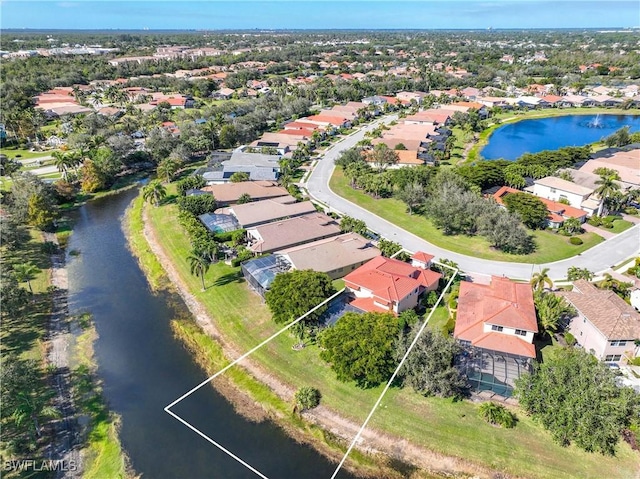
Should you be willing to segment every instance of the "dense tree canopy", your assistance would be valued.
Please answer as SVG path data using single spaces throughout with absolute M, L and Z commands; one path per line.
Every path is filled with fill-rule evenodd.
M 536 367 L 533 374 L 524 374 L 516 383 L 516 394 L 523 409 L 541 423 L 551 434 L 555 441 L 564 446 L 573 443 L 587 451 L 613 455 L 623 428 L 627 427 L 634 416 L 640 415 L 640 397 L 629 388 L 617 387 L 613 372 L 589 353 L 575 347 L 558 350 L 555 355 Z
M 524 224 L 531 229 L 540 229 L 545 227 L 548 214 L 548 211 L 544 203 L 534 195 L 525 193 L 511 193 L 502 198 L 509 212 L 519 214 Z
M 310 270 L 295 270 L 289 272 L 278 274 L 273 281 L 265 297 L 268 306 L 272 313 L 275 323 L 284 324 L 293 321 L 321 303 L 336 292 L 328 275 Z M 311 324 L 319 318 L 327 307 L 323 307 L 313 312 L 305 319 L 305 323 Z
M 321 353 L 321 357 L 331 364 L 331 368 L 335 371 L 338 379 L 342 381 L 355 381 L 358 386 L 364 388 L 373 387 L 389 379 L 397 366 L 397 361 L 395 357 L 395 346 L 399 328 L 398 319 L 390 313 L 347 313 L 332 327 L 323 330 L 319 336 L 320 345 L 325 348 Z
M 417 342 L 400 371 L 399 375 L 404 384 L 411 386 L 417 392 L 426 396 L 455 397 L 463 396 L 466 391 L 466 382 L 454 365 L 454 358 L 459 352 L 459 347 L 453 339 L 430 329 L 425 328 Z M 411 329 L 403 333 L 399 339 L 396 354 L 398 361 L 403 357 L 421 327 L 421 323 L 416 323 Z

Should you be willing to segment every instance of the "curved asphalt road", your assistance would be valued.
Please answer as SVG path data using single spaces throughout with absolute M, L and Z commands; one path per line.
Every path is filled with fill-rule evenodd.
M 396 118 L 391 116 L 378 120 L 345 138 L 328 149 L 319 161 L 307 180 L 306 187 L 311 197 L 328 205 L 330 209 L 365 221 L 369 228 L 386 238 L 398 242 L 411 251 L 421 250 L 434 255 L 437 258 L 444 258 L 455 261 L 463 271 L 472 274 L 496 275 L 519 279 L 528 280 L 534 272 L 546 267 L 550 269 L 549 274 L 552 279 L 566 278 L 566 271 L 571 266 L 586 268 L 594 272 L 599 273 L 640 252 L 640 224 L 586 251 L 580 255 L 565 260 L 539 265 L 496 261 L 481 259 L 457 253 L 438 247 L 419 237 L 395 225 L 335 194 L 329 187 L 329 180 L 335 167 L 334 162 L 341 152 L 352 147 L 364 137 L 365 132 L 375 128 L 382 121 L 389 122 Z

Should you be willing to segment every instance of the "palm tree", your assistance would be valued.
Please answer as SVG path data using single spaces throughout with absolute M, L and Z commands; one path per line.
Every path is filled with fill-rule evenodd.
M 553 282 L 548 275 L 549 268 L 544 268 L 539 272 L 533 274 L 530 283 L 535 290 L 543 290 L 546 283 L 551 289 L 553 286 Z
M 620 185 L 616 181 L 618 178 L 617 172 L 613 174 L 607 172 L 600 174 L 600 179 L 595 182 L 598 186 L 594 192 L 599 196 L 601 200 L 600 205 L 598 211 L 598 216 L 602 216 L 605 200 L 611 195 L 615 192 L 620 189 Z
M 200 277 L 202 282 L 202 291 L 206 290 L 204 279 L 204 276 L 207 272 L 211 264 L 211 260 L 208 254 L 199 250 L 194 249 L 191 255 L 187 258 L 189 262 L 190 266 L 190 271 L 192 275 Z
M 177 159 L 171 157 L 163 159 L 159 162 L 157 169 L 157 174 L 160 176 L 165 178 L 166 183 L 169 183 L 173 178 L 180 166 L 180 164 Z
M 68 178 L 69 159 L 68 154 L 60 151 L 55 151 L 51 153 L 52 158 L 53 156 L 55 166 L 62 175 L 63 180 L 66 182 Z
M 33 293 L 32 287 L 30 281 L 34 279 L 39 270 L 36 266 L 31 263 L 24 263 L 20 264 L 13 265 L 13 270 L 17 280 L 20 282 L 27 282 L 30 292 Z
M 153 180 L 147 185 L 142 189 L 143 197 L 144 201 L 153 202 L 155 206 L 159 206 L 160 202 L 166 197 L 166 189 L 162 184 L 160 180 Z

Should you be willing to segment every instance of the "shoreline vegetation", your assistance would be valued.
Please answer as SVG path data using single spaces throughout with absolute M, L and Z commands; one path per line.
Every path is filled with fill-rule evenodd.
M 454 402 L 437 398 L 424 398 L 406 390 L 392 389 L 384 399 L 365 434 L 359 451 L 354 451 L 347 462 L 359 474 L 389 477 L 494 477 L 498 473 L 530 478 L 555 478 L 560 474 L 568 478 L 628 477 L 637 473 L 637 459 L 625 443 L 620 442 L 616 458 L 592 455 L 573 447 L 563 448 L 554 443 L 546 432 L 529 418 L 520 413 L 517 428 L 497 431 L 477 417 L 477 404 L 470 401 Z M 214 264 L 205 278 L 207 289 L 202 293 L 199 279 L 188 274 L 188 265 L 185 258 L 189 250 L 188 241 L 176 218 L 177 209 L 169 199 L 158 207 L 144 205 L 140 196 L 132 202 L 125 219 L 128 240 L 152 285 L 164 285 L 164 290 L 180 294 L 194 317 L 194 321 L 182 317 L 172 322 L 172 329 L 207 373 L 213 373 L 242 351 L 246 351 L 279 328 L 274 324 L 266 307 L 246 286 L 238 269 L 219 263 Z M 293 339 L 285 333 L 257 352 L 239 368 L 229 370 L 227 387 L 222 387 L 222 392 L 234 391 L 230 400 L 241 414 L 248 403 L 254 416 L 256 403 L 261 407 L 257 418 L 271 418 L 295 439 L 312 445 L 323 454 L 338 460 L 357 431 L 381 389 L 359 390 L 352 385 L 338 382 L 327 366 L 319 359 L 316 346 L 292 352 Z M 294 388 L 302 385 L 317 387 L 323 394 L 323 405 L 300 416 L 291 413 Z M 168 279 L 162 279 L 164 267 Z
M 94 343 L 97 338 L 97 332 L 90 313 L 70 315 L 68 309 L 68 274 L 65 251 L 67 241 L 74 228 L 63 221 L 64 227 L 63 242 L 59 241 L 58 234 L 45 234 L 45 238 L 58 245 L 56 252 L 51 255 L 52 263 L 50 282 L 55 290 L 52 296 L 53 309 L 60 317 L 53 317 L 50 326 L 51 335 L 48 365 L 58 368 L 66 366 L 70 372 L 68 381 L 56 381 L 68 385 L 69 391 L 58 391 L 62 397 L 66 394 L 70 397 L 75 409 L 72 420 L 80 438 L 79 451 L 76 444 L 67 444 L 63 456 L 76 459 L 81 468 L 73 474 L 80 474 L 83 479 L 121 478 L 132 479 L 136 477 L 121 446 L 118 433 L 120 422 L 119 416 L 110 411 L 102 395 L 102 388 L 96 373 L 97 365 L 94 355 Z M 67 418 L 63 418 L 64 427 L 69 427 Z M 106 192 L 112 194 L 118 191 Z

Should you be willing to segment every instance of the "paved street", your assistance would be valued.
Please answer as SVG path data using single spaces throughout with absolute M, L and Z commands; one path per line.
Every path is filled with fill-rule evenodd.
M 598 273 L 640 252 L 640 224 L 572 258 L 547 264 L 537 265 L 526 263 L 515 263 L 485 260 L 452 252 L 436 246 L 423 239 L 334 194 L 329 188 L 328 183 L 334 168 L 334 162 L 342 150 L 351 148 L 364 137 L 365 132 L 374 129 L 380 121 L 390 122 L 396 117 L 386 117 L 369 125 L 339 142 L 328 149 L 311 174 L 306 185 L 310 196 L 326 204 L 333 210 L 365 221 L 370 229 L 391 240 L 399 242 L 407 249 L 413 251 L 422 250 L 434 255 L 438 258 L 446 258 L 457 262 L 463 271 L 470 273 L 502 275 L 518 279 L 529 279 L 533 272 L 546 267 L 550 268 L 550 277 L 554 279 L 566 278 L 566 270 L 571 266 L 585 268 Z

